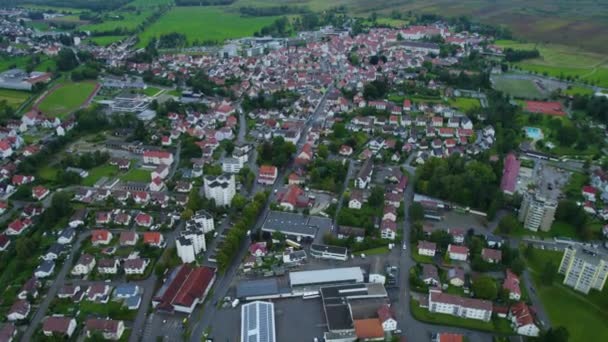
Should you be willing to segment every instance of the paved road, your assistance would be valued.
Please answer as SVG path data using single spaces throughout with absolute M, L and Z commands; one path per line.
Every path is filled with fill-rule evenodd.
M 195 318 L 191 326 L 191 341 L 196 342 L 200 341 L 203 334 L 207 327 L 212 327 L 212 323 L 217 313 L 217 308 L 215 304 L 223 299 L 226 295 L 231 283 L 237 272 L 240 262 L 246 255 L 249 241 L 244 241 L 238 254 L 234 259 L 230 267 L 222 274 L 218 275 L 212 295 L 208 297 L 205 303 L 197 308 L 191 316 Z M 270 204 L 273 198 L 272 193 L 283 185 L 282 180 L 286 174 L 289 174 L 293 168 L 293 158 L 284 171 L 279 172 L 276 183 L 270 188 L 271 194 L 269 197 L 264 209 L 256 222 L 254 232 L 260 229 L 269 210 Z M 309 120 L 306 121 L 306 125 L 302 132 L 300 140 L 296 146 L 296 155 L 301 152 L 302 148 L 306 141 L 307 134 L 312 125 L 323 111 L 329 89 L 323 96 Z M 254 190 L 251 194 L 255 194 Z
M 58 291 L 65 282 L 65 278 L 72 266 L 76 253 L 78 252 L 83 241 L 90 236 L 90 230 L 79 235 L 69 255 L 65 260 L 54 282 L 53 282 L 46 295 L 43 299 L 34 315 L 33 315 L 21 340 L 25 342 L 30 342 L 35 332 L 45 315 L 51 302 L 56 295 Z
M 343 205 L 344 195 L 345 190 L 347 189 L 350 178 L 353 176 L 354 167 L 354 163 L 353 159 L 349 158 L 348 159 L 348 167 L 346 176 L 344 180 L 342 191 L 342 192 L 338 200 L 337 207 L 333 220 L 333 226 L 337 228 L 337 220 L 338 214 L 340 211 Z

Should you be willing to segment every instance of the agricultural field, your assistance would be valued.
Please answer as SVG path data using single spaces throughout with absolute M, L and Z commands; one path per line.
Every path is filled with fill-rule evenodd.
M 134 30 L 155 12 L 151 9 L 145 9 L 140 11 L 121 11 L 109 12 L 103 16 L 103 22 L 96 24 L 92 24 L 80 26 L 79 29 L 82 30 L 94 32 L 102 32 L 111 31 L 119 28 L 128 31 Z
M 540 99 L 546 97 L 538 88 L 533 81 L 527 79 L 523 79 L 511 77 L 501 76 L 493 76 L 492 79 L 494 88 L 512 96 L 517 98 L 534 99 Z
M 15 90 L 5 89 L 0 89 L 0 102 L 6 101 L 9 106 L 16 108 L 21 105 L 24 101 L 28 99 L 31 94 L 28 92 Z
M 214 41 L 221 42 L 227 39 L 248 36 L 274 21 L 276 17 L 241 17 L 239 14 L 226 12 L 224 7 L 174 7 L 157 21 L 148 27 L 139 37 L 140 39 L 139 46 L 145 46 L 149 40 L 162 34 L 174 32 L 185 34 L 189 42 L 197 40 L 201 42 L 206 41 Z
M 11 57 L 0 56 L 0 72 L 8 70 L 15 67 L 20 68 L 26 68 L 24 67 L 28 64 L 29 56 Z
M 571 77 L 579 80 L 606 87 L 608 87 L 608 58 L 604 55 L 584 51 L 580 49 L 562 45 L 525 43 L 508 40 L 500 40 L 495 43 L 505 48 L 520 49 L 530 50 L 531 49 L 538 49 L 541 55 L 540 58 L 514 63 L 514 67 L 524 70 L 554 77 Z
M 78 109 L 87 99 L 91 95 L 95 88 L 95 83 L 89 82 L 81 82 L 77 83 L 71 82 L 66 82 L 47 95 L 37 105 L 38 109 L 48 115 L 62 118 L 63 117 Z

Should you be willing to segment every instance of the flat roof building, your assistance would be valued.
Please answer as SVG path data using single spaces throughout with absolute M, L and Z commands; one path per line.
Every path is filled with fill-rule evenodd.
M 274 303 L 257 301 L 242 305 L 241 310 L 241 342 L 275 342 L 276 338 L 274 312 Z
M 344 247 L 334 246 L 315 244 L 310 245 L 310 253 L 314 258 L 329 259 L 345 261 L 348 259 L 348 250 Z
M 289 281 L 292 288 L 303 286 L 315 286 L 351 283 L 361 283 L 364 281 L 363 270 L 359 267 L 349 267 L 345 268 L 337 268 L 317 270 L 293 272 L 289 272 Z
M 269 211 L 261 230 L 268 232 L 280 232 L 289 236 L 314 238 L 316 236 L 318 229 L 330 229 L 332 224 L 331 219 L 286 212 L 274 211 Z
M 600 253 L 598 251 L 575 246 L 569 246 L 564 250 L 564 254 L 561 261 L 559 269 L 559 273 L 565 275 L 563 282 L 565 285 L 569 286 L 582 293 L 588 294 L 591 289 L 602 291 L 608 277 L 608 256 Z

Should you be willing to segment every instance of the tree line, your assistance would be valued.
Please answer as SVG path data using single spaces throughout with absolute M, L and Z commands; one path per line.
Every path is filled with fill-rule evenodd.
M 86 9 L 94 11 L 111 10 L 116 9 L 128 3 L 133 0 L 26 0 L 22 2 L 24 3 L 38 5 L 61 7 L 74 8 Z
M 229 5 L 235 2 L 237 0 L 175 0 L 175 4 L 178 6 L 212 6 L 225 5 Z
M 247 6 L 239 7 L 239 11 L 242 16 L 273 16 L 293 14 L 301 14 L 310 11 L 304 7 L 294 6 L 290 6 L 283 5 L 279 6 L 261 7 Z
M 527 59 L 531 59 L 540 57 L 540 53 L 537 49 L 531 50 L 517 50 L 509 48 L 508 48 L 504 50 L 505 58 L 505 60 L 509 62 L 518 62 Z

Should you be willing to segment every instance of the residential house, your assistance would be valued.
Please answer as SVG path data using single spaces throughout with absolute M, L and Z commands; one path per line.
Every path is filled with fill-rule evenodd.
M 94 246 L 107 245 L 110 243 L 113 237 L 112 233 L 108 230 L 104 229 L 96 229 L 91 232 L 91 241 Z
M 454 286 L 459 287 L 460 287 L 464 286 L 465 282 L 465 270 L 459 267 L 455 267 L 448 270 L 447 278 L 449 283 Z
M 422 271 L 421 280 L 426 284 L 432 286 L 440 286 L 441 284 L 439 276 L 438 271 L 435 265 L 431 264 L 423 264 L 422 267 Z
M 448 253 L 451 260 L 465 261 L 467 260 L 469 251 L 467 247 L 451 244 L 448 247 Z
M 74 318 L 59 316 L 51 316 L 44 319 L 42 330 L 45 336 L 51 337 L 55 335 L 64 336 L 70 338 L 74 332 L 76 328 L 77 324 Z
M 530 309 L 526 303 L 522 302 L 518 302 L 510 307 L 508 316 L 512 323 L 512 325 L 516 332 L 521 335 L 533 337 L 538 337 L 540 333 L 540 328 L 536 325 L 535 320 Z
M 512 300 L 517 301 L 521 299 L 520 281 L 516 274 L 515 274 L 509 269 L 507 269 L 505 278 L 502 285 L 503 289 L 507 290 L 509 294 L 509 299 Z
M 9 322 L 21 321 L 25 319 L 29 316 L 31 309 L 30 303 L 25 300 L 21 300 L 19 299 L 14 302 L 10 308 L 7 314 L 7 318 Z
M 89 339 L 93 334 L 100 333 L 104 339 L 113 340 L 119 340 L 124 332 L 125 328 L 124 322 L 120 320 L 90 318 L 85 322 L 86 334 Z
M 278 170 L 275 166 L 269 165 L 263 165 L 259 167 L 258 177 L 257 182 L 261 184 L 268 185 L 272 185 L 276 181 L 278 174 Z
M 386 331 L 395 331 L 397 328 L 397 322 L 393 313 L 390 308 L 387 304 L 383 304 L 377 311 L 378 317 L 379 318 L 382 325 L 383 330 Z
M 123 231 L 125 232 L 121 232 L 120 236 L 119 241 L 120 246 L 135 246 L 139 238 L 137 232 L 133 231 Z
M 424 241 L 420 240 L 422 241 L 419 241 L 417 246 L 418 252 L 419 255 L 428 256 L 434 257 L 436 252 L 436 244 L 432 242 Z
M 340 239 L 346 239 L 350 237 L 354 238 L 356 242 L 361 242 L 364 240 L 365 236 L 365 229 L 361 228 L 339 225 L 337 231 L 337 237 Z
M 145 232 L 143 235 L 143 243 L 154 247 L 163 247 L 164 243 L 164 239 L 162 234 L 159 232 Z
M 429 311 L 433 313 L 439 313 L 452 315 L 457 317 L 480 320 L 487 322 L 491 321 L 493 305 L 491 301 L 458 296 L 445 293 L 443 293 L 438 289 L 429 289 L 428 305 Z
M 500 263 L 502 260 L 502 254 L 501 250 L 487 248 L 483 248 L 481 252 L 481 256 L 484 261 L 490 263 Z
M 76 276 L 80 275 L 84 275 L 88 274 L 92 271 L 96 264 L 95 258 L 92 255 L 88 254 L 82 254 L 73 268 L 71 272 L 71 274 Z
M 368 187 L 372 180 L 373 167 L 373 163 L 372 159 L 368 159 L 363 162 L 363 165 L 359 171 L 355 180 L 355 186 L 360 189 L 364 189 Z
M 36 268 L 34 272 L 34 276 L 39 279 L 41 279 L 49 277 L 53 272 L 55 268 L 55 265 L 54 261 L 48 260 L 43 260 L 41 264 Z
M 133 258 L 131 259 L 126 259 L 124 262 L 123 266 L 125 273 L 125 274 L 130 275 L 136 274 L 137 275 L 143 275 L 145 272 L 145 270 L 149 263 L 149 259 L 137 258 Z
M 363 192 L 359 190 L 355 189 L 351 191 L 348 207 L 352 209 L 361 209 L 362 206 L 364 202 L 363 201 Z
M 118 268 L 120 264 L 119 260 L 115 258 L 105 258 L 100 260 L 97 264 L 97 268 L 99 273 L 102 274 L 111 274 L 113 275 L 118 273 Z

